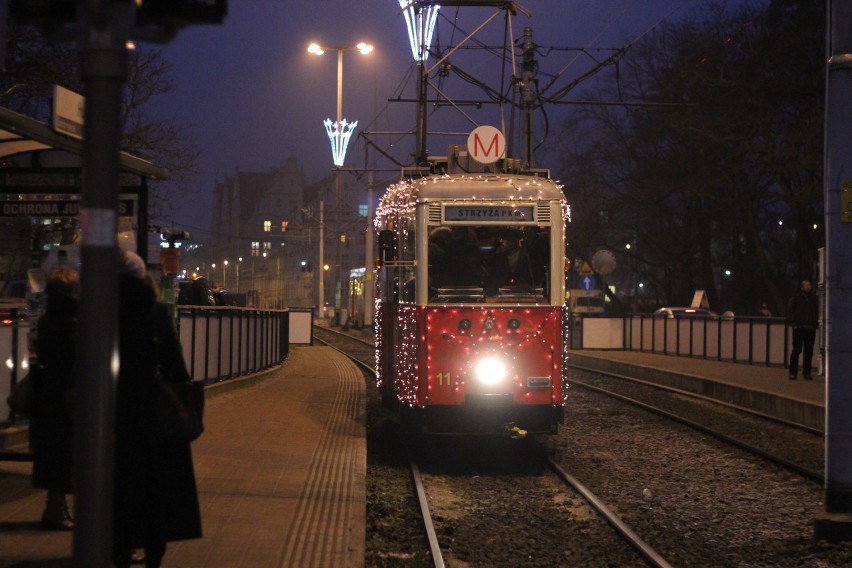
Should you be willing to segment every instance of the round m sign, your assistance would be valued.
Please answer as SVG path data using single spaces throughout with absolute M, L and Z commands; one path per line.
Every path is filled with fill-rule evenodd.
M 506 145 L 505 138 L 501 131 L 494 127 L 490 126 L 480 126 L 471 132 L 468 138 L 467 145 L 469 154 L 472 158 L 481 163 L 488 164 L 495 162 L 504 157 Z

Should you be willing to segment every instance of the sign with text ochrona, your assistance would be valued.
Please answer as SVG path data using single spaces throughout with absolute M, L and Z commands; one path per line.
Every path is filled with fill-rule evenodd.
M 15 196 L 0 196 L 0 217 L 16 217 L 21 216 L 47 218 L 66 218 L 79 216 L 81 201 L 79 195 L 64 195 L 56 194 L 49 196 L 30 196 L 26 199 L 19 199 Z M 119 207 L 117 213 L 119 217 L 136 217 L 137 201 L 137 196 L 121 196 L 119 200 Z

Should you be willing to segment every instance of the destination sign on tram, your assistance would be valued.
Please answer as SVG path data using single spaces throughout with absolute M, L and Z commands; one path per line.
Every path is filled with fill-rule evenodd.
M 460 206 L 452 205 L 447 205 L 444 209 L 444 221 L 474 221 L 482 223 L 495 222 L 499 223 L 512 222 L 534 222 L 534 206 L 501 206 L 479 205 L 464 205 Z

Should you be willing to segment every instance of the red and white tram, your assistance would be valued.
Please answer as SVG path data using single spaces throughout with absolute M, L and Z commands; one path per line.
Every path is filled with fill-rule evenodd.
M 394 183 L 382 198 L 376 213 L 380 252 L 376 315 L 377 364 L 379 387 L 385 401 L 398 406 L 404 419 L 425 433 L 508 433 L 515 436 L 539 433 L 555 433 L 563 417 L 566 392 L 567 313 L 565 306 L 565 225 L 569 211 L 559 185 L 543 176 L 505 173 L 435 173 Z

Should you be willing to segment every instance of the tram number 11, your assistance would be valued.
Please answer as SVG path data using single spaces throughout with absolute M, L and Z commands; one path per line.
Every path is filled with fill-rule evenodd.
M 435 375 L 438 381 L 438 385 L 441 386 L 445 385 L 447 386 L 451 386 L 451 373 L 446 373 L 442 372 Z

